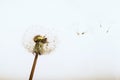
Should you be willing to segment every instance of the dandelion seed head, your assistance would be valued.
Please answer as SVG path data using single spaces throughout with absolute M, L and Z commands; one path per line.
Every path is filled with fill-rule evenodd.
M 23 46 L 30 52 L 34 53 L 35 42 L 41 40 L 42 40 L 42 41 L 44 44 L 41 51 L 41 55 L 50 53 L 56 48 L 57 40 L 57 36 L 55 36 L 56 32 L 55 34 L 55 30 L 52 30 L 54 29 L 50 27 L 36 26 L 31 26 L 33 27 L 29 27 L 25 33 L 23 39 Z M 45 38 L 44 39 L 44 40 L 41 39 Z M 46 39 L 47 42 L 45 42 Z

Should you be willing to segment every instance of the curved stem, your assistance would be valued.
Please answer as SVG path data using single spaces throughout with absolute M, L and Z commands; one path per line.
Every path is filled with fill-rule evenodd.
M 29 80 L 32 80 L 33 78 L 35 67 L 37 62 L 38 56 L 38 54 L 36 54 L 34 60 L 33 64 L 29 78 Z

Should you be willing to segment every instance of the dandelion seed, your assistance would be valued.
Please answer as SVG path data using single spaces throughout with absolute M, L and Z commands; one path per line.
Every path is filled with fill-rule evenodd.
M 102 28 L 102 24 L 100 24 L 100 28 Z
M 108 33 L 110 29 L 110 26 L 106 31 L 106 33 Z
M 86 33 L 84 32 L 80 33 L 83 35 Z
M 79 36 L 81 34 L 78 32 L 75 33 Z
M 78 36 L 86 34 L 84 33 L 86 32 L 79 33 L 81 32 L 76 32 L 76 33 Z

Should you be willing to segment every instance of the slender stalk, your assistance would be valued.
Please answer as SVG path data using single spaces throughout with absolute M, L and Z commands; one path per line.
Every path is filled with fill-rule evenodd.
M 29 80 L 32 80 L 33 78 L 34 73 L 36 64 L 37 63 L 38 55 L 39 54 L 36 54 L 34 60 L 33 64 L 29 78 Z

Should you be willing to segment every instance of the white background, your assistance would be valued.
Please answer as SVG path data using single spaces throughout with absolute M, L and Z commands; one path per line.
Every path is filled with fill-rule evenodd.
M 34 25 L 51 26 L 58 30 L 59 36 L 58 34 L 59 43 L 57 48 L 52 54 L 44 56 L 39 56 L 34 76 L 34 80 L 65 80 L 96 79 L 101 78 L 106 80 L 107 78 L 115 80 L 119 80 L 120 72 L 120 35 L 120 9 L 119 0 L 86 0 L 0 0 L 0 80 L 28 80 L 34 56 L 25 49 L 22 44 L 23 40 L 22 39 L 27 28 L 30 26 Z M 85 34 L 81 36 L 81 32 L 85 32 Z M 80 35 L 77 35 L 78 32 Z

